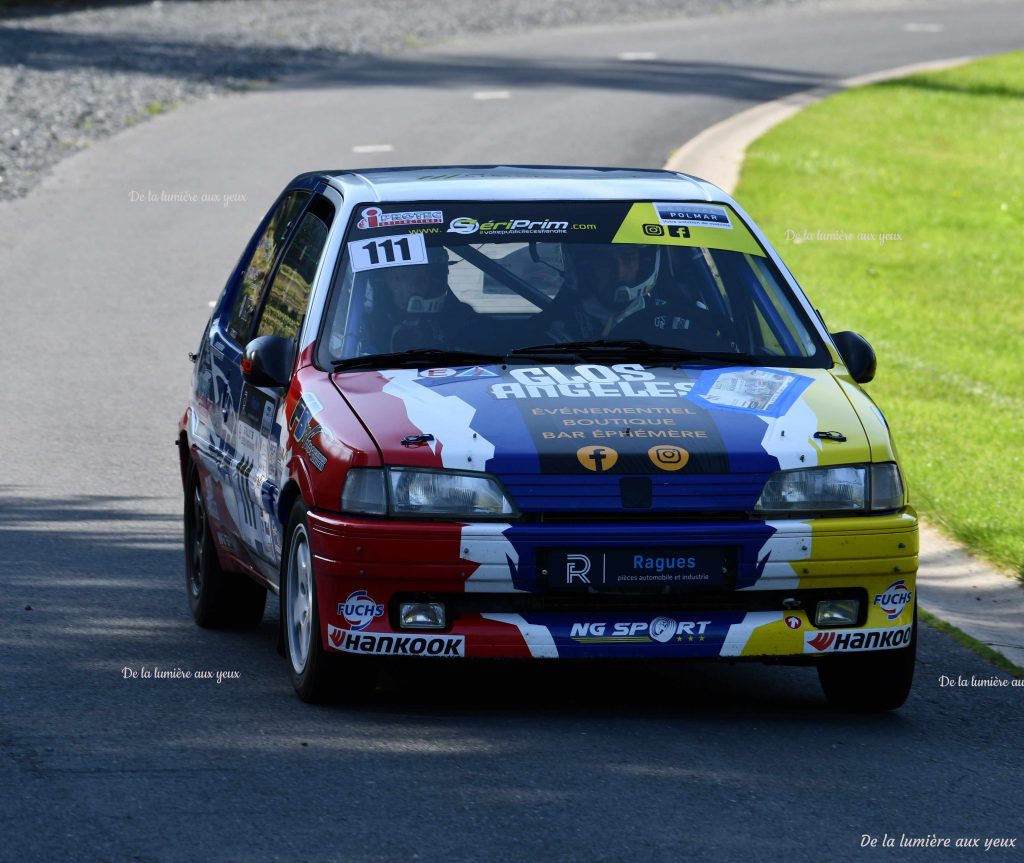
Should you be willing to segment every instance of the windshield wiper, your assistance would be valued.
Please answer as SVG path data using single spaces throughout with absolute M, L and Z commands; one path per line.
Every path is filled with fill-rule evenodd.
M 405 368 L 424 368 L 445 365 L 464 365 L 501 364 L 506 360 L 503 355 L 431 348 L 416 348 L 398 352 L 371 354 L 335 361 L 332 365 L 333 372 L 364 369 Z
M 431 348 L 417 348 L 397 352 L 372 354 L 340 360 L 331 364 L 334 372 L 391 368 L 423 368 L 446 365 L 465 366 L 507 363 L 525 359 L 560 359 L 576 362 L 595 359 L 609 360 L 632 359 L 649 363 L 708 362 L 742 365 L 760 365 L 758 358 L 738 353 L 696 351 L 684 348 L 650 343 L 642 339 L 608 340 L 601 339 L 545 344 L 516 348 L 505 355 Z
M 651 343 L 641 339 L 606 340 L 598 339 L 559 343 L 544 344 L 519 348 L 511 351 L 510 357 L 534 354 L 558 355 L 563 354 L 586 358 L 616 359 L 620 358 L 641 359 L 647 362 L 671 362 L 704 361 L 743 365 L 759 364 L 757 358 L 744 354 L 729 352 L 697 351 L 685 348 Z

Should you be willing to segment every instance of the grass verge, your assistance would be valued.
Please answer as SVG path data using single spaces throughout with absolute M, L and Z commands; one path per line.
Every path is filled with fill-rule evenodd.
M 1013 53 L 955 68 L 846 91 L 813 105 L 754 143 L 748 151 L 737 195 L 777 247 L 834 332 L 851 328 L 868 337 L 879 355 L 879 373 L 868 389 L 891 423 L 917 509 L 976 552 L 1024 576 L 1024 242 L 1024 122 L 1024 53 Z

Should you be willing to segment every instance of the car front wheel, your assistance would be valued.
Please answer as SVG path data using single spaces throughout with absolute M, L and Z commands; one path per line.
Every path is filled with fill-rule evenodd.
M 859 655 L 838 655 L 825 658 L 817 665 L 820 684 L 829 704 L 837 709 L 866 712 L 878 712 L 896 709 L 903 705 L 909 694 L 913 681 L 918 633 L 917 607 L 915 603 L 910 645 L 903 648 L 873 652 Z
M 309 531 L 306 505 L 300 501 L 293 507 L 285 539 L 281 578 L 281 616 L 282 638 L 294 688 L 303 701 L 317 703 L 355 700 L 372 689 L 374 679 L 370 667 L 363 658 L 342 657 L 328 653 L 324 648 L 321 632 L 321 620 Z

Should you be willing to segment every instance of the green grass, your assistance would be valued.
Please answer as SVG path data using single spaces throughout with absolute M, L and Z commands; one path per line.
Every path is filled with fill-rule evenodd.
M 814 105 L 767 134 L 749 149 L 737 196 L 770 237 L 833 331 L 853 329 L 869 338 L 879 357 L 878 377 L 866 387 L 889 419 L 917 508 L 975 551 L 1024 575 L 1024 54 L 1017 53 L 983 60 L 961 67 L 847 91 Z M 796 239 L 806 232 L 852 234 L 852 240 Z M 881 243 L 882 233 L 899 236 Z

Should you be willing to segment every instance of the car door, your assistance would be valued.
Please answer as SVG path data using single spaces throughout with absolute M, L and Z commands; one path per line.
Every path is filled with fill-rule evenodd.
M 282 195 L 267 214 L 243 255 L 212 316 L 198 355 L 192 407 L 191 439 L 202 468 L 208 513 L 222 549 L 242 563 L 252 565 L 244 549 L 253 545 L 257 529 L 256 519 L 244 499 L 237 493 L 237 466 L 239 462 L 236 437 L 237 419 L 242 393 L 241 354 L 254 329 L 257 314 L 269 279 L 301 212 L 311 197 L 310 190 L 291 190 Z
M 282 542 L 282 526 L 277 517 L 277 504 L 285 478 L 284 470 L 282 430 L 288 428 L 284 416 L 284 397 L 287 389 L 260 387 L 243 381 L 234 437 L 236 452 L 234 467 L 240 505 L 249 528 L 242 536 L 248 550 L 271 581 L 276 581 Z M 324 250 L 335 211 L 333 205 L 324 197 L 315 195 L 301 216 L 273 273 L 256 322 L 254 337 L 275 336 L 291 340 L 293 362 L 301 323 L 306 312 L 313 283 Z

